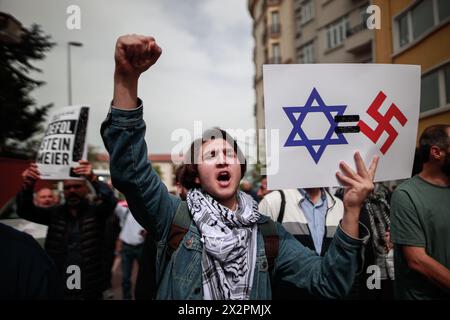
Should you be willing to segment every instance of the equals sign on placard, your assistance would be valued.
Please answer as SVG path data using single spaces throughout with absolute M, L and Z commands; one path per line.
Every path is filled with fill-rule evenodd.
M 334 117 L 336 124 L 346 122 L 358 122 L 359 120 L 359 115 L 338 115 Z M 336 126 L 334 131 L 338 134 L 341 133 L 356 133 L 360 132 L 360 127 L 357 125 L 353 126 Z

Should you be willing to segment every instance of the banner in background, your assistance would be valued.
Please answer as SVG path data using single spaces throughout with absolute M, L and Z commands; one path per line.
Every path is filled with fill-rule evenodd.
M 89 114 L 89 107 L 85 106 L 73 106 L 71 107 L 65 107 L 54 111 L 50 116 L 50 122 L 48 126 L 38 152 L 36 161 L 41 175 L 41 179 L 48 180 L 52 180 L 73 179 L 78 177 L 73 173 L 72 168 L 78 165 L 78 161 L 87 158 L 87 148 L 86 137 Z

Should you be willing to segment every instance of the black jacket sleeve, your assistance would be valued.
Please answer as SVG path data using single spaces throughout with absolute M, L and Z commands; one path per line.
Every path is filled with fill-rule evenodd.
M 100 181 L 95 181 L 91 183 L 97 194 L 98 210 L 106 217 L 112 214 L 117 204 L 117 199 L 114 194 L 113 190 L 105 183 Z

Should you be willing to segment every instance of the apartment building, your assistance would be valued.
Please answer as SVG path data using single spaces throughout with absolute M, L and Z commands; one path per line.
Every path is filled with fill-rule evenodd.
M 262 68 L 262 64 L 285 63 L 358 63 L 373 62 L 373 45 L 374 31 L 366 28 L 367 12 L 370 1 L 364 0 L 248 0 L 248 7 L 253 20 L 253 36 L 255 41 L 254 56 L 255 71 L 254 84 L 256 102 L 255 107 L 256 125 L 257 129 L 265 129 L 264 118 L 264 110 Z M 261 163 L 265 164 L 265 139 L 258 131 L 258 159 Z
M 357 63 L 372 62 L 372 49 L 373 31 L 366 28 L 366 22 L 368 15 L 366 11 L 370 1 L 363 0 L 295 0 L 294 3 L 296 31 L 295 37 L 296 59 L 296 63 Z
M 373 0 L 373 3 L 379 6 L 381 10 L 381 28 L 375 32 L 375 62 L 380 63 L 411 64 L 421 65 L 422 71 L 420 113 L 418 136 L 423 132 L 424 128 L 434 124 L 450 124 L 450 0 Z
M 253 20 L 253 35 L 255 43 L 253 56 L 255 67 L 254 86 L 256 101 L 254 109 L 254 113 L 256 118 L 256 128 L 261 129 L 265 128 L 263 92 L 262 65 L 272 63 L 295 63 L 295 49 L 294 45 L 295 33 L 295 25 L 293 17 L 294 10 L 293 5 L 293 0 L 248 0 L 248 8 Z M 265 164 L 265 138 L 257 129 L 258 160 Z

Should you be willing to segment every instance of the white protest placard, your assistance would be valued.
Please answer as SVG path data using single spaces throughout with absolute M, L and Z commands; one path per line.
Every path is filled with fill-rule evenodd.
M 374 181 L 383 181 L 401 179 L 410 177 L 413 163 L 420 107 L 420 66 L 409 65 L 361 64 L 303 64 L 299 65 L 263 65 L 266 136 L 266 156 L 268 183 L 268 189 L 322 187 L 339 186 L 335 173 L 339 170 L 339 162 L 344 161 L 355 169 L 354 153 L 359 150 L 367 167 L 375 154 L 381 156 Z
M 86 159 L 87 155 L 87 148 L 86 139 L 89 111 L 89 107 L 85 106 L 72 106 L 68 107 L 64 107 L 54 111 L 50 116 L 50 120 L 46 131 L 38 152 L 36 161 L 40 173 L 41 179 L 48 180 L 75 179 L 78 177 L 72 171 L 73 167 L 78 165 L 79 160 Z

